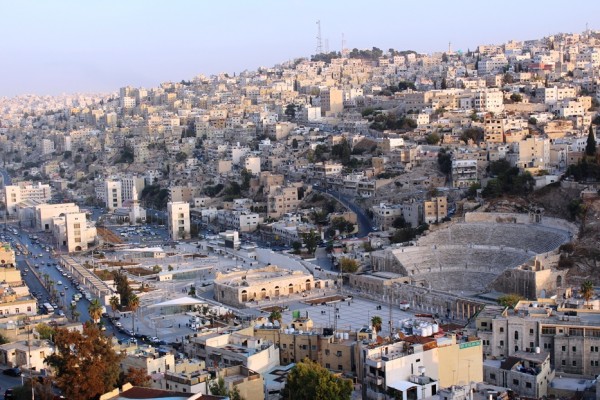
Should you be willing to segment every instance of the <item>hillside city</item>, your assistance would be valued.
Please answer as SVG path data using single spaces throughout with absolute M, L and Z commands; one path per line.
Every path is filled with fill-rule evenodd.
M 600 30 L 563 33 L 532 40 L 481 45 L 474 49 L 423 54 L 410 50 L 345 49 L 234 74 L 202 75 L 152 88 L 121 87 L 117 94 L 25 95 L 0 99 L 1 208 L 0 257 L 4 276 L 0 285 L 0 386 L 5 399 L 347 399 L 452 400 L 538 398 L 600 399 L 600 298 L 597 294 L 600 229 L 600 161 L 597 132 L 600 121 Z

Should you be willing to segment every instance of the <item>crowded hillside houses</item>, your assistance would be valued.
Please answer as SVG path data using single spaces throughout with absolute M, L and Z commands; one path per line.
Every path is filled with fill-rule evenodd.
M 278 399 L 293 365 L 308 359 L 351 381 L 356 397 L 369 399 L 484 398 L 566 396 L 595 390 L 599 370 L 600 304 L 595 295 L 570 282 L 568 274 L 557 267 L 565 247 L 579 235 L 579 226 L 530 205 L 488 211 L 485 200 L 505 194 L 521 195 L 553 184 L 579 190 L 582 199 L 598 199 L 598 183 L 572 167 L 597 163 L 597 128 L 600 124 L 600 32 L 588 30 L 582 33 L 563 33 L 537 39 L 428 54 L 413 51 L 345 49 L 231 75 L 199 76 L 150 88 L 125 87 L 109 95 L 26 96 L 0 100 L 0 145 L 5 173 L 2 197 L 7 224 L 46 236 L 62 266 L 77 264 L 82 280 L 99 285 L 98 300 L 107 308 L 117 286 L 87 275 L 97 271 L 93 252 L 101 249 L 109 258 L 158 272 L 128 275 L 143 301 L 140 321 L 157 311 L 150 328 L 166 317 L 175 322 L 161 326 L 174 340 L 156 347 L 115 339 L 112 344 L 126 355 L 121 368 L 142 368 L 155 388 L 210 396 L 212 382 L 220 377 L 246 399 Z M 26 337 L 37 324 L 50 322 L 73 329 L 82 329 L 74 317 L 38 313 L 42 308 L 27 286 L 14 252 L 27 252 L 7 242 L 0 247 L 4 277 L 0 287 L 0 332 L 11 341 L 0 346 L 0 364 L 48 370 L 43 357 L 55 351 L 51 341 Z M 117 227 L 153 224 L 166 229 L 165 239 L 152 238 L 153 249 L 127 240 L 127 234 L 110 235 Z M 183 281 L 181 298 L 158 302 Z M 519 298 L 510 304 L 497 305 L 506 294 Z M 28 365 L 25 352 L 32 349 L 36 355 Z M 99 219 L 88 209 L 103 208 Z M 170 260 L 162 271 L 158 258 Z M 213 291 L 195 291 L 200 283 Z

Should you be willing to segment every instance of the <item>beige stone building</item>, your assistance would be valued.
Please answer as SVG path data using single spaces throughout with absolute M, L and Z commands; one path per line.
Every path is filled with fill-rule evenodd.
M 598 310 L 583 309 L 583 301 L 573 302 L 568 298 L 557 303 L 554 299 L 539 299 L 535 301 L 521 301 L 512 311 L 499 306 L 486 306 L 478 315 L 476 319 L 477 336 L 483 341 L 483 353 L 487 359 L 498 360 L 518 356 L 522 351 L 549 355 L 552 364 L 558 373 L 565 373 L 588 376 L 597 376 L 600 372 L 600 316 Z
M 423 208 L 424 218 L 423 217 L 424 222 L 429 224 L 437 222 L 441 222 L 448 214 L 447 197 L 445 196 L 437 196 L 439 197 L 434 197 L 430 200 L 424 202 Z
M 20 182 L 16 185 L 9 185 L 4 187 L 5 199 L 5 206 L 9 215 L 14 215 L 17 211 L 16 207 L 18 203 L 27 200 L 36 200 L 42 202 L 46 202 L 50 200 L 51 196 L 51 187 L 47 184 L 38 183 L 34 184 L 30 182 Z
M 217 273 L 214 282 L 214 292 L 215 300 L 230 305 L 237 307 L 245 307 L 246 303 L 271 298 L 287 297 L 290 295 L 312 290 L 321 286 L 325 282 L 319 281 L 315 281 L 312 275 L 298 271 L 284 269 L 277 266 L 272 265 L 263 268 L 251 270 L 226 273 Z
M 286 187 L 272 187 L 268 197 L 267 206 L 268 216 L 272 218 L 279 218 L 284 214 L 296 211 L 301 201 L 298 197 L 298 188 L 294 186 L 288 186 Z
M 52 231 L 52 222 L 55 217 L 58 217 L 62 214 L 73 213 L 77 213 L 80 211 L 79 207 L 74 203 L 62 203 L 60 204 L 41 204 L 34 207 L 35 213 L 35 225 L 37 230 L 44 231 Z
M 186 202 L 167 202 L 168 222 L 168 229 L 169 235 L 172 240 L 188 239 L 190 236 L 190 204 Z
M 270 325 L 258 325 L 254 327 L 254 335 L 272 342 L 278 345 L 281 365 L 299 362 L 307 358 L 332 371 L 348 374 L 353 374 L 357 365 L 355 357 L 355 348 L 357 341 L 357 333 L 347 331 L 334 333 L 332 329 L 314 328 L 312 319 L 304 317 L 300 317 L 293 320 L 288 328 Z
M 237 389 L 241 398 L 248 400 L 264 400 L 265 398 L 263 377 L 260 374 L 242 365 L 238 365 L 221 369 L 218 373 L 218 378 L 223 378 L 226 387 L 230 390 Z

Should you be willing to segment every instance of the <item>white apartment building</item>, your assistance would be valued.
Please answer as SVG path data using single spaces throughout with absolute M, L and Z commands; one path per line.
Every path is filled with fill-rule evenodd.
M 577 116 L 583 117 L 587 109 L 584 103 L 576 100 L 563 99 L 557 102 L 553 105 L 552 109 L 555 115 L 562 118 L 566 118 L 570 117 Z
M 485 58 L 479 61 L 478 66 L 478 75 L 485 75 L 493 73 L 497 73 L 502 71 L 504 67 L 508 66 L 508 60 L 503 54 L 499 54 L 489 58 Z
M 52 140 L 48 139 L 42 139 L 41 143 L 42 155 L 47 155 L 53 153 L 55 150 L 54 142 Z
M 80 211 L 79 207 L 74 203 L 63 203 L 59 204 L 41 204 L 34 207 L 35 217 L 35 226 L 37 230 L 44 231 L 52 231 L 52 227 L 53 219 L 60 216 L 61 214 L 76 213 Z
M 120 179 L 121 181 L 121 192 L 123 201 L 130 200 L 134 200 L 134 186 L 135 186 L 136 194 L 139 196 L 145 187 L 145 179 L 142 177 L 124 177 Z M 135 200 L 140 200 L 137 197 Z
M 39 183 L 33 184 L 30 182 L 19 182 L 18 185 L 13 185 L 5 186 L 5 203 L 7 211 L 9 215 L 15 215 L 17 212 L 17 204 L 26 200 L 35 200 L 41 202 L 48 202 L 51 198 L 51 185 Z
M 168 229 L 169 235 L 172 240 L 189 239 L 190 237 L 190 205 L 186 202 L 170 202 L 167 204 L 168 220 Z
M 256 230 L 260 221 L 261 221 L 259 214 L 251 212 L 239 210 L 235 210 L 231 211 L 227 210 L 219 210 L 216 215 L 217 221 L 218 224 L 228 229 L 236 230 L 242 232 L 252 232 Z
M 244 160 L 244 168 L 253 174 L 256 175 L 260 174 L 261 170 L 261 161 L 260 157 L 254 156 L 246 156 Z
M 92 226 L 88 226 L 85 213 L 78 212 L 76 213 L 69 213 L 64 216 L 66 237 L 67 251 L 72 252 L 83 251 L 88 249 L 88 244 L 94 242 L 96 235 L 96 228 Z
M 317 106 L 313 106 L 305 105 L 297 112 L 298 116 L 297 117 L 299 121 L 303 123 L 314 122 L 320 121 L 322 119 L 321 112 L 321 107 Z
M 547 88 L 543 87 L 536 90 L 536 98 L 540 100 L 543 104 L 554 104 L 560 101 L 565 99 L 574 98 L 578 95 L 575 87 L 562 87 L 552 86 L 554 87 Z
M 524 169 L 531 168 L 546 169 L 550 161 L 550 139 L 537 137 L 532 137 L 513 144 L 517 148 L 513 155 L 509 155 L 510 161 L 519 168 Z M 518 158 L 515 159 L 514 154 L 515 152 Z
M 104 200 L 106 204 L 106 209 L 109 211 L 113 211 L 117 209 L 122 207 L 122 183 L 119 181 L 106 180 L 104 186 Z
M 477 164 L 477 160 L 471 159 L 467 159 L 463 160 L 452 160 L 452 181 L 453 187 L 458 188 L 469 188 L 473 184 L 478 183 Z
M 501 113 L 504 109 L 504 100 L 503 93 L 499 90 L 487 89 L 483 89 L 472 92 L 473 105 L 473 109 L 477 111 L 487 111 L 497 113 Z

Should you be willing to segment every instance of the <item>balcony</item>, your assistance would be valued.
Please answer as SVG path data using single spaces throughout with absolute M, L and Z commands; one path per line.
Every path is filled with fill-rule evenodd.
M 366 362 L 367 366 L 373 367 L 379 369 L 383 368 L 382 367 L 382 363 L 381 359 L 377 359 L 367 358 Z

